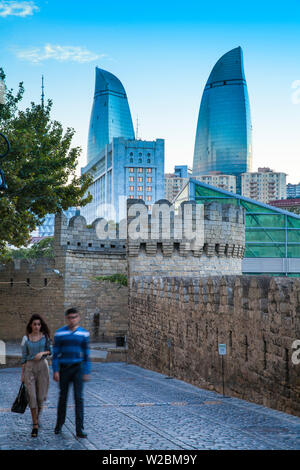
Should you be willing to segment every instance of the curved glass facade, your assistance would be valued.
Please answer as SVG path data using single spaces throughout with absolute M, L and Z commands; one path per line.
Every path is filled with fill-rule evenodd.
M 93 105 L 91 115 L 88 139 L 87 162 L 88 163 L 97 158 L 106 145 L 112 142 L 114 137 L 123 137 L 127 139 L 133 139 L 135 138 L 133 125 L 129 106 L 125 90 L 119 79 L 112 74 L 106 71 L 96 67 L 96 73 L 95 92 Z
M 265 274 L 277 276 L 293 276 L 300 277 L 300 216 L 296 214 L 223 190 L 206 184 L 193 179 L 191 179 L 185 188 L 180 192 L 175 201 L 175 208 L 177 209 L 181 202 L 195 200 L 197 204 L 212 202 L 217 202 L 221 204 L 231 204 L 244 207 L 245 211 L 245 251 L 243 263 L 243 274 Z
M 195 177 L 207 174 L 230 174 L 238 176 L 242 173 L 251 171 L 252 161 L 252 141 L 251 137 L 252 129 L 251 124 L 249 100 L 243 65 L 242 49 L 238 47 L 230 51 L 221 57 L 214 67 L 206 84 L 201 101 L 196 134 L 194 154 L 193 173 Z

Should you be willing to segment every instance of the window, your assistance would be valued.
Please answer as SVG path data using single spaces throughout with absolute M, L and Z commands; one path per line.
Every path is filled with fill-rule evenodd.
M 129 179 L 130 182 L 133 182 L 134 181 L 134 177 L 132 176 L 130 176 Z
M 142 159 L 140 157 L 138 161 L 140 163 L 142 163 Z
M 143 177 L 138 177 L 138 182 L 143 182 Z
M 130 158 L 130 163 L 133 163 L 133 158 Z
M 152 197 L 151 196 L 147 196 L 147 201 L 151 201 L 152 199 Z
M 134 186 L 129 186 L 129 191 L 134 191 Z
M 140 158 L 142 155 L 141 151 L 139 154 Z
M 152 182 L 152 177 L 147 177 L 147 182 L 150 183 Z
M 138 168 L 138 172 L 141 173 L 143 172 L 143 168 Z
M 130 156 L 133 156 L 133 152 L 132 153 L 131 151 Z
M 144 196 L 140 195 L 139 194 L 138 199 L 143 199 L 143 197 Z
M 151 159 L 147 159 L 147 163 L 151 163 Z
M 147 168 L 147 173 L 152 173 L 152 168 Z
M 143 186 L 138 186 L 138 191 L 141 191 L 139 192 L 143 191 Z
M 151 192 L 152 191 L 152 187 L 151 186 L 147 186 L 147 192 Z
M 148 155 L 146 156 L 151 157 L 151 154 L 149 153 L 146 154 Z
M 135 197 L 133 195 L 129 195 L 129 199 L 133 199 Z
M 129 172 L 132 173 L 134 172 L 134 168 L 129 168 Z

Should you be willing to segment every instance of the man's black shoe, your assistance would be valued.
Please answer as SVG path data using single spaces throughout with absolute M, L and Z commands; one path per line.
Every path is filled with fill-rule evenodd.
M 60 434 L 61 432 L 61 427 L 60 426 L 56 426 L 54 432 L 56 434 Z
M 76 435 L 76 437 L 81 438 L 87 438 L 87 434 L 85 432 L 81 431 L 82 432 L 77 432 Z

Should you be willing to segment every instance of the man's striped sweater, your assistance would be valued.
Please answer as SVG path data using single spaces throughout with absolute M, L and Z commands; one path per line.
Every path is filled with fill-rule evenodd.
M 81 327 L 77 327 L 74 331 L 70 330 L 67 325 L 56 331 L 54 338 L 53 355 L 52 364 L 53 372 L 59 372 L 59 364 L 73 364 L 83 362 L 83 374 L 86 375 L 90 373 L 89 344 L 89 332 Z

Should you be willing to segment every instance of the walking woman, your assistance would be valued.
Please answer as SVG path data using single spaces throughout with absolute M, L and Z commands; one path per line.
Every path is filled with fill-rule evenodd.
M 29 404 L 31 411 L 33 424 L 32 437 L 37 437 L 38 433 L 38 422 L 43 406 L 44 401 L 46 400 L 49 386 L 49 369 L 46 357 L 52 354 L 52 349 L 49 329 L 46 323 L 40 315 L 33 314 L 26 328 L 26 336 L 24 336 L 22 343 L 22 374 L 21 381 L 25 383 Z

